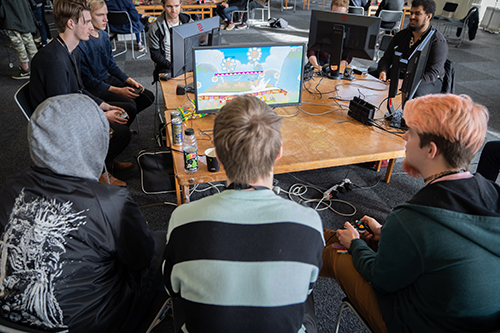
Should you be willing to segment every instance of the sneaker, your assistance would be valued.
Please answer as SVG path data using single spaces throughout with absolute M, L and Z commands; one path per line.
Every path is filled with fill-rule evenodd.
M 246 23 L 242 23 L 238 25 L 237 24 L 236 29 L 246 29 L 248 27 Z
M 41 37 L 40 36 L 35 38 L 34 37 L 34 42 L 37 43 L 41 43 Z
M 145 48 L 143 44 L 139 44 L 138 47 L 138 51 L 141 52 L 145 52 Z
M 220 27 L 220 29 L 224 30 L 225 29 L 226 29 L 229 24 L 227 21 L 223 23 Z
M 229 31 L 232 30 L 235 28 L 235 24 L 233 23 L 229 23 L 227 27 L 224 29 Z
M 19 73 L 15 75 L 12 76 L 13 79 L 30 79 L 30 69 L 26 70 L 26 71 L 19 67 Z

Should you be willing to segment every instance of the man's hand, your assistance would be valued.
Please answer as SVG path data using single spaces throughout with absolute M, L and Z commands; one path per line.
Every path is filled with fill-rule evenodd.
M 221 5 L 221 7 L 226 8 L 230 7 L 229 6 L 227 2 L 222 2 Z
M 112 122 L 120 124 L 126 124 L 128 120 L 128 115 L 127 118 L 123 118 L 118 115 L 122 114 L 116 111 L 106 111 L 105 114 L 109 122 Z
M 342 246 L 343 246 L 347 249 L 349 249 L 352 240 L 355 239 L 359 238 L 359 234 L 357 230 L 348 222 L 344 222 L 346 223 L 344 225 L 346 229 L 338 229 L 336 232 L 338 236 L 338 238 Z
M 387 76 L 386 72 L 382 72 L 384 71 L 380 72 L 379 76 L 379 80 L 383 81 L 387 81 Z
M 126 87 L 118 87 L 110 86 L 109 91 L 123 96 L 132 99 L 134 99 L 140 95 L 134 93 L 134 88 L 128 86 Z
M 361 238 L 364 240 L 368 240 L 372 239 L 375 241 L 379 241 L 381 233 L 381 229 L 382 225 L 379 223 L 373 218 L 368 216 L 365 216 L 359 220 L 361 221 L 368 225 L 371 230 L 374 233 L 365 232 Z

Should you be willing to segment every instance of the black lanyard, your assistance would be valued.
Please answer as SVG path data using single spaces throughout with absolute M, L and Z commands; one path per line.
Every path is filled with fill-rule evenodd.
M 269 190 L 269 188 L 264 186 L 253 186 L 249 184 L 241 183 L 232 183 L 226 187 L 227 189 L 244 190 L 248 189 L 261 190 Z
M 78 92 L 81 93 L 82 93 L 83 89 L 83 83 L 81 77 L 79 68 L 71 52 L 69 52 L 69 50 L 66 44 L 59 34 L 57 37 L 58 40 L 65 49 L 66 49 L 71 60 L 72 65 L 77 78 L 78 88 Z

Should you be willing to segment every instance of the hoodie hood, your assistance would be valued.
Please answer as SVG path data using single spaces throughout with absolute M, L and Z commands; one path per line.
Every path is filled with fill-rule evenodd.
M 104 113 L 90 97 L 82 94 L 71 94 L 52 97 L 46 100 L 37 107 L 29 122 L 28 131 L 28 139 L 31 158 L 35 165 L 42 168 L 47 168 L 57 174 L 97 180 L 102 173 L 109 143 L 109 123 Z

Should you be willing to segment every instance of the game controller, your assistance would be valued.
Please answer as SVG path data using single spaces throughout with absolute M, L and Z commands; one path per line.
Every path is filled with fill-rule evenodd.
M 136 94 L 140 94 L 143 90 L 143 88 L 141 87 L 137 87 L 136 89 L 135 87 L 133 93 Z
M 368 224 L 362 221 L 358 220 L 357 220 L 353 222 L 348 222 L 361 234 L 367 232 L 373 235 L 374 234 L 373 232 L 368 225 Z
M 128 118 L 128 114 L 126 112 L 122 112 L 122 113 L 116 115 L 119 117 L 124 119 Z

